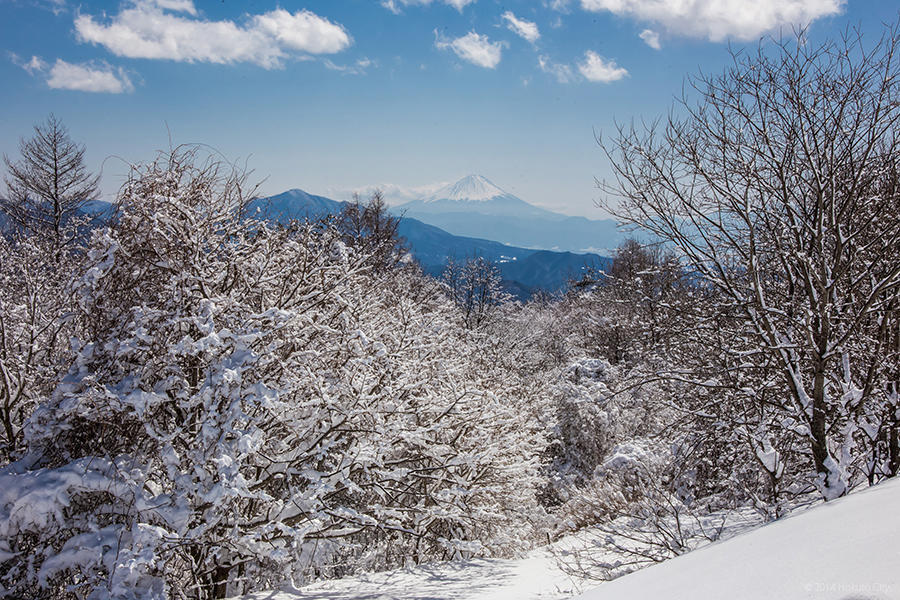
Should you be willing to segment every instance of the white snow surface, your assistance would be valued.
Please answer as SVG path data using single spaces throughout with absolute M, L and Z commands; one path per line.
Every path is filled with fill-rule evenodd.
M 552 553 L 541 548 L 518 560 L 476 560 L 428 565 L 319 583 L 296 590 L 262 592 L 246 597 L 253 600 L 325 599 L 330 600 L 555 600 L 574 597 L 583 589 L 590 589 L 577 600 L 900 600 L 900 482 L 894 480 L 801 512 L 751 531 L 605 583 L 576 580 L 561 572 Z
M 804 511 L 725 541 L 713 544 L 604 584 L 580 597 L 579 600 L 689 600 L 875 600 L 900 599 L 900 481 L 891 481 Z
M 480 202 L 487 201 L 499 196 L 508 196 L 509 194 L 481 175 L 469 175 L 456 182 L 443 187 L 424 200 L 424 202 L 433 202 L 441 200 L 466 201 L 476 201 Z
M 264 592 L 247 596 L 244 600 L 296 600 L 301 599 L 348 600 L 553 600 L 572 597 L 585 587 L 585 582 L 573 580 L 559 569 L 553 556 L 544 550 L 538 550 L 519 560 L 482 559 L 426 565 L 318 583 L 300 589 L 277 592 Z

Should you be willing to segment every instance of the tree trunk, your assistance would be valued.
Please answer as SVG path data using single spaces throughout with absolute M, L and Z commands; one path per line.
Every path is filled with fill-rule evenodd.
M 895 412 L 892 423 L 888 431 L 888 445 L 889 455 L 888 472 L 887 477 L 895 477 L 900 471 L 900 425 L 897 420 Z
M 229 572 L 230 572 L 230 567 L 226 566 L 217 565 L 212 575 L 212 589 L 211 598 L 218 600 L 226 598 Z
M 810 423 L 811 447 L 816 471 L 818 475 L 824 478 L 823 485 L 827 491 L 835 483 L 830 476 L 832 470 L 826 465 L 830 456 L 827 444 L 826 410 L 825 397 L 825 379 L 824 366 L 820 362 L 817 366 L 814 378 L 812 417 Z M 824 493 L 826 499 L 833 497 L 828 493 Z M 844 489 L 838 494 L 843 495 Z

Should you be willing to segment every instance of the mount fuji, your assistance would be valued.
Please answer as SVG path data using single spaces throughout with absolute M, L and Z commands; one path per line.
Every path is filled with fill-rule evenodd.
M 492 216 L 564 219 L 564 216 L 530 204 L 505 191 L 483 176 L 477 175 L 469 175 L 452 184 L 447 185 L 426 197 L 408 202 L 396 208 L 407 213 L 434 214 L 453 213 L 475 213 Z
M 469 175 L 456 182 L 448 185 L 425 197 L 407 202 L 393 208 L 395 213 L 438 227 L 456 235 L 489 239 L 515 246 L 538 249 L 580 252 L 606 250 L 616 247 L 623 237 L 613 220 L 592 220 L 581 217 L 569 217 L 531 204 L 504 190 L 482 175 Z

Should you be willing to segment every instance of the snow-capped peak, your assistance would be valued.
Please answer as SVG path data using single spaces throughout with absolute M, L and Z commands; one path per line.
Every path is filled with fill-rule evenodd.
M 486 201 L 496 197 L 508 195 L 506 192 L 481 175 L 469 175 L 456 182 L 443 187 L 424 200 L 427 202 L 441 200 L 468 201 Z

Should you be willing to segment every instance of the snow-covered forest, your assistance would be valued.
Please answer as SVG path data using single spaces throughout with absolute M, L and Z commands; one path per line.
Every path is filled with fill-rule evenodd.
M 792 40 L 737 56 L 726 73 L 692 79 L 685 99 L 667 120 L 625 127 L 600 141 L 618 177 L 603 184 L 610 210 L 637 232 L 618 249 L 609 271 L 586 273 L 563 294 L 512 302 L 492 264 L 478 259 L 450 263 L 442 279 L 426 276 L 411 258 L 380 196 L 325 219 L 274 225 L 247 208 L 256 195 L 251 176 L 200 147 L 175 147 L 132 169 L 110 212 L 89 211 L 98 180 L 85 168 L 84 151 L 54 116 L 37 126 L 16 157 L 7 157 L 0 243 L 0 594 L 17 598 L 213 599 L 426 563 L 488 557 L 507 558 L 590 530 L 592 543 L 570 547 L 559 560 L 581 576 L 607 580 L 688 552 L 723 535 L 730 514 L 775 521 L 800 504 L 832 500 L 898 475 L 900 465 L 900 32 L 894 27 L 877 44 L 853 35 L 819 47 Z

